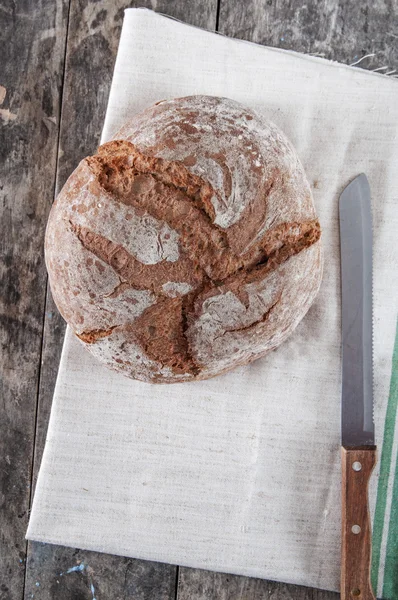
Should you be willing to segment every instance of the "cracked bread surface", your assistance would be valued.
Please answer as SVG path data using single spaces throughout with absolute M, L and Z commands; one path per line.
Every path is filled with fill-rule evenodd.
M 134 378 L 157 383 L 168 383 L 207 378 L 254 360 L 278 346 L 288 337 L 306 313 L 318 291 L 322 274 L 321 232 L 307 178 L 293 146 L 276 126 L 231 99 L 203 96 L 195 96 L 160 102 L 130 119 L 108 143 L 102 145 L 96 154 L 83 160 L 69 178 L 51 210 L 46 235 L 46 261 L 53 296 L 59 310 L 86 348 L 107 366 Z

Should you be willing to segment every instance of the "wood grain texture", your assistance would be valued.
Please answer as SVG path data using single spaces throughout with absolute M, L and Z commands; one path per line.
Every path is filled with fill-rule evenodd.
M 137 560 L 40 543 L 31 543 L 30 548 L 25 596 L 26 599 L 77 600 L 124 600 L 130 598 L 136 600 L 168 600 L 176 596 L 176 583 L 175 568 L 164 564 Z
M 60 190 L 67 178 L 81 159 L 95 150 L 99 144 L 125 8 L 136 6 L 145 6 L 195 25 L 214 30 L 216 23 L 217 0 L 186 1 L 182 0 L 152 0 L 129 2 L 125 0 L 109 1 L 71 0 L 69 20 L 58 161 L 56 176 L 56 194 Z M 77 559 L 95 571 L 95 588 L 102 592 L 99 598 L 132 598 L 156 600 L 175 599 L 176 591 L 170 582 L 176 582 L 177 567 L 129 559 L 57 546 L 29 542 L 25 589 L 24 598 L 30 600 L 32 592 L 40 600 L 80 598 L 93 599 L 87 577 L 80 576 L 90 572 L 72 572 L 73 580 L 68 576 L 69 583 L 57 583 L 56 573 L 67 569 L 76 564 Z M 37 415 L 33 483 L 35 485 L 44 446 L 53 393 L 65 329 L 65 325 L 55 306 L 48 289 L 44 320 L 44 331 Z M 47 214 L 42 220 L 43 232 L 47 218 Z
M 313 600 L 339 600 L 340 598 L 340 594 L 336 592 L 332 592 L 323 590 L 312 589 L 312 596 L 308 596 Z
M 219 30 L 226 35 L 248 40 L 262 44 L 307 53 L 312 53 L 350 65 L 369 53 L 375 55 L 362 61 L 358 66 L 369 69 L 385 67 L 384 73 L 398 68 L 398 0 L 366 0 L 359 2 L 340 0 L 330 0 L 299 2 L 295 0 L 249 0 L 243 4 L 238 0 L 221 0 L 219 22 Z
M 53 197 L 58 138 L 68 3 L 62 0 L 44 0 L 39 4 L 31 0 L 0 2 L 1 25 L 0 30 L 1 57 L 0 62 L 0 260 L 0 341 L 1 345 L 0 376 L 0 455 L 2 459 L 0 474 L 0 600 L 12 600 L 22 598 L 23 592 L 26 550 L 25 535 L 28 519 L 38 380 L 39 374 L 46 278 L 42 245 L 45 225 Z
M 313 598 L 311 588 L 278 583 L 252 578 L 187 568 L 180 568 L 177 600 L 274 600 L 308 600 Z M 317 600 L 333 600 L 339 596 L 336 594 L 327 596 L 318 596 Z
M 371 528 L 368 501 L 368 486 L 370 477 L 376 462 L 376 447 L 367 448 L 342 448 L 342 540 L 341 561 L 342 565 L 341 576 L 341 600 L 350 600 L 357 598 L 361 600 L 375 600 L 370 581 L 371 551 Z
M 338 593 L 301 586 L 270 581 L 203 570 L 180 567 L 178 578 L 178 591 L 177 600 L 295 600 L 338 600 L 341 594 Z

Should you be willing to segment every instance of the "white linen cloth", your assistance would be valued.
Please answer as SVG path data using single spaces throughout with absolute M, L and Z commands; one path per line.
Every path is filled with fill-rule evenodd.
M 396 250 L 398 225 L 398 80 L 317 58 L 230 39 L 177 22 L 141 8 L 126 10 L 102 138 L 106 142 L 129 116 L 162 99 L 195 94 L 228 96 L 259 111 L 279 125 L 295 145 L 307 172 L 323 231 L 325 262 L 323 283 L 317 300 L 293 335 L 280 348 L 255 363 L 208 381 L 160 386 L 133 381 L 106 369 L 94 360 L 67 329 L 56 386 L 47 439 L 29 524 L 27 538 L 128 556 L 259 577 L 334 590 L 339 588 L 340 558 L 340 287 L 338 217 L 338 195 L 353 177 L 364 171 L 371 184 L 374 226 L 374 320 L 375 410 L 377 441 L 381 449 L 388 400 L 397 313 L 398 263 Z M 376 501 L 378 466 L 371 485 L 372 512 Z

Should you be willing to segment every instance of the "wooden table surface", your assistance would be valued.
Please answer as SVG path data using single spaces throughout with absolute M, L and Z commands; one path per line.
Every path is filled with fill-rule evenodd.
M 195 25 L 259 43 L 315 54 L 350 64 L 369 54 L 358 66 L 388 72 L 398 68 L 398 0 L 235 0 L 62 0 L 0 0 L 0 197 L 1 201 L 0 274 L 1 355 L 0 406 L 0 599 L 86 600 L 205 600 L 209 599 L 232 600 L 330 600 L 338 598 L 337 594 L 302 587 L 143 561 L 39 543 L 27 543 L 24 538 L 37 474 L 43 449 L 65 325 L 55 307 L 48 289 L 43 254 L 43 236 L 51 203 L 68 176 L 82 157 L 95 152 L 101 133 L 124 11 L 127 6 L 145 6 Z M 85 566 L 66 574 L 67 570 L 80 564 Z

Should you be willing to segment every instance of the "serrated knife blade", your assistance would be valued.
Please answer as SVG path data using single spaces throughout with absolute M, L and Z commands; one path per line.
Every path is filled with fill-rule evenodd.
M 370 188 L 366 176 L 362 174 L 357 177 L 345 188 L 340 197 L 339 206 L 341 253 L 342 317 L 342 446 L 374 445 L 373 400 L 372 333 L 372 224 Z
M 339 208 L 341 257 L 342 312 L 342 390 L 341 413 L 342 461 L 342 531 L 341 600 L 375 600 L 370 580 L 371 548 L 371 532 L 368 502 L 368 484 L 376 459 L 376 452 L 373 416 L 372 315 L 372 221 L 370 187 L 365 175 L 361 174 L 346 187 L 340 196 Z

